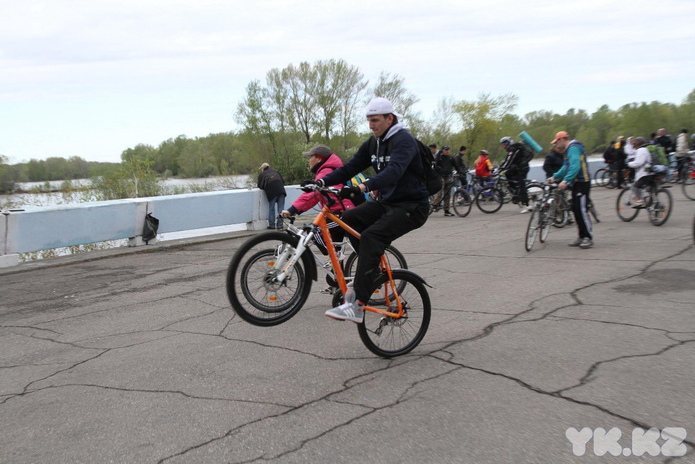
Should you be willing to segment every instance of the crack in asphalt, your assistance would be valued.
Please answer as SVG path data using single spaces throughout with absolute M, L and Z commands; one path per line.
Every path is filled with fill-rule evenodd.
M 21 393 L 0 395 L 0 406 L 13 399 L 51 389 L 80 387 L 148 394 L 172 394 L 195 400 L 237 402 L 277 406 L 286 410 L 249 421 L 233 428 L 220 435 L 190 446 L 183 450 L 160 459 L 159 464 L 169 461 L 233 436 L 264 421 L 290 415 L 302 409 L 323 401 L 365 408 L 364 412 L 302 440 L 289 447 L 270 456 L 265 451 L 252 458 L 237 462 L 272 461 L 299 451 L 312 442 L 382 410 L 395 407 L 418 396 L 410 394 L 417 386 L 449 375 L 464 369 L 508 380 L 531 392 L 591 408 L 646 430 L 653 426 L 590 401 L 580 400 L 567 395 L 571 391 L 591 383 L 597 378 L 599 369 L 609 364 L 627 359 L 659 356 L 673 349 L 695 342 L 695 340 L 675 340 L 673 334 L 695 335 L 689 331 L 680 332 L 636 324 L 557 316 L 558 312 L 564 309 L 585 306 L 579 294 L 593 287 L 626 281 L 642 275 L 658 264 L 679 256 L 693 247 L 689 246 L 683 250 L 670 256 L 648 263 L 637 273 L 593 283 L 565 292 L 544 296 L 529 303 L 526 309 L 516 314 L 500 313 L 483 313 L 509 317 L 490 324 L 483 328 L 480 333 L 470 337 L 451 341 L 424 354 L 410 354 L 396 361 L 392 360 L 383 366 L 345 380 L 340 388 L 298 405 L 230 398 L 194 395 L 183 390 L 157 390 L 139 389 L 84 383 L 53 385 L 32 389 L 32 386 L 95 360 L 112 351 L 125 349 L 163 339 L 147 340 L 127 345 L 104 349 L 84 346 L 76 342 L 67 342 L 50 338 L 50 335 L 63 335 L 56 331 L 36 326 L 6 325 L 1 327 L 16 335 L 99 352 L 25 385 Z M 505 325 L 551 320 L 573 320 L 626 326 L 660 332 L 674 343 L 655 352 L 621 356 L 594 362 L 575 385 L 552 391 L 546 390 L 511 375 L 457 362 L 451 348 L 483 339 Z M 377 407 L 341 400 L 336 397 L 367 381 L 376 374 L 425 358 L 431 358 L 448 365 L 450 370 L 415 381 L 392 401 Z M 357 358 L 330 357 L 286 347 L 225 336 L 224 332 L 238 318 L 234 315 L 228 318 L 219 332 L 214 334 L 172 329 L 174 325 L 211 315 L 229 309 L 192 297 L 196 290 L 165 298 L 187 298 L 213 308 L 211 311 L 171 322 L 157 329 L 110 334 L 109 337 L 139 333 L 168 332 L 167 338 L 184 334 L 215 337 L 238 343 L 246 343 L 305 355 L 322 360 L 353 360 Z M 574 302 L 551 309 L 534 318 L 519 320 L 525 316 L 538 310 L 539 301 L 558 295 L 569 295 Z M 83 314 L 64 317 L 42 322 L 44 324 L 114 310 L 110 308 Z M 124 289 L 120 293 L 144 292 L 151 290 L 154 286 Z M 21 333 L 21 328 L 47 332 L 47 336 Z M 166 285 L 191 280 L 183 277 L 179 279 L 168 279 Z M 683 440 L 690 449 L 695 449 L 695 441 Z M 5 369 L 36 364 L 22 364 L 18 366 L 0 366 Z M 668 458 L 665 462 L 672 462 L 678 458 Z M 217 275 L 219 270 L 205 275 Z M 472 313 L 478 311 L 458 311 Z

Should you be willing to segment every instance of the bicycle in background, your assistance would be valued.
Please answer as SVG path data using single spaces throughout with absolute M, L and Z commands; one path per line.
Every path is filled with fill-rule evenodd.
M 646 210 L 651 223 L 656 226 L 662 226 L 668 219 L 672 210 L 673 200 L 670 192 L 667 187 L 661 185 L 664 179 L 663 175 L 658 174 L 650 176 L 651 178 L 642 190 L 642 195 L 643 205 L 638 206 L 633 204 L 633 194 L 631 188 L 625 188 L 619 195 L 617 199 L 616 206 L 617 213 L 622 221 L 629 222 L 635 219 L 641 210 Z

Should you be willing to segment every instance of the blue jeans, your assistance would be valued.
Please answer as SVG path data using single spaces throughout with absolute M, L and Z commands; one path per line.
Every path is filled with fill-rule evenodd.
M 277 228 L 283 228 L 283 222 L 282 218 L 277 218 L 284 209 L 285 201 L 285 195 L 280 195 L 272 199 L 268 199 L 269 208 L 268 215 L 269 227 L 274 228 L 276 227 L 276 217 L 277 219 Z

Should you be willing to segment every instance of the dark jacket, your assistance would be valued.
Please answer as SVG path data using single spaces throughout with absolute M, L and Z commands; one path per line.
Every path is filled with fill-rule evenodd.
M 528 161 L 526 158 L 526 149 L 521 143 L 517 142 L 510 145 L 508 151 L 507 156 L 504 161 L 500 168 L 502 171 L 514 169 L 520 169 L 520 170 L 528 168 Z
M 457 173 L 461 175 L 461 177 L 464 177 L 468 170 L 467 166 L 466 166 L 463 154 L 459 152 L 459 153 L 454 156 L 454 162 Z
M 656 143 L 660 145 L 665 149 L 666 153 L 670 153 L 670 152 L 674 151 L 674 145 L 673 140 L 670 135 L 666 134 L 656 138 Z
M 546 156 L 543 166 L 543 170 L 546 172 L 546 177 L 551 177 L 555 172 L 559 171 L 562 167 L 564 162 L 564 158 L 563 154 L 551 150 Z
M 453 175 L 453 171 L 456 170 L 455 162 L 453 157 L 440 152 L 435 158 L 435 162 L 437 170 L 442 177 L 450 177 Z
M 287 196 L 284 186 L 284 180 L 277 170 L 271 168 L 267 168 L 263 171 L 262 171 L 258 178 L 257 187 L 265 191 L 268 200 L 271 200 L 281 195 Z
M 372 166 L 377 174 L 367 179 L 364 183 L 371 192 L 375 190 L 379 192 L 377 200 L 392 204 L 408 202 L 413 203 L 427 204 L 429 200 L 429 195 L 424 182 L 424 172 L 417 142 L 401 123 L 391 127 L 384 136 L 375 139 L 376 153 L 370 153 L 371 138 L 364 142 L 350 160 L 346 162 L 344 166 L 327 175 L 323 180 L 326 185 L 333 185 L 343 183 Z

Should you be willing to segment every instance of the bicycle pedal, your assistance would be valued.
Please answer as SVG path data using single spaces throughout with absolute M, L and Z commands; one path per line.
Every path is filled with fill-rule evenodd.
M 321 294 L 325 294 L 332 295 L 336 293 L 337 288 L 329 286 L 320 291 Z

